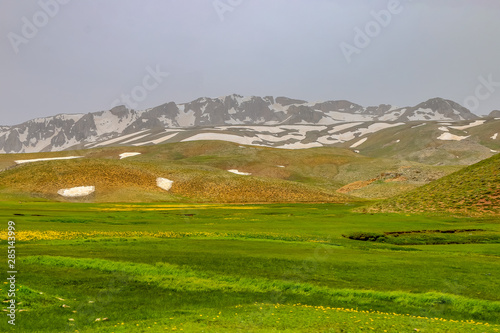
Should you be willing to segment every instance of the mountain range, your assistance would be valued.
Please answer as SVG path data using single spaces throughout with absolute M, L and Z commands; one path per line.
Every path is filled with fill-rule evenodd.
M 245 97 L 235 94 L 217 98 L 200 98 L 188 103 L 178 104 L 171 102 L 145 110 L 133 110 L 121 105 L 110 110 L 85 114 L 66 114 L 34 119 L 15 126 L 0 126 L 0 153 L 15 153 L 46 152 L 130 143 L 141 137 L 141 144 L 152 144 L 176 141 L 189 140 L 191 136 L 202 135 L 198 139 L 205 139 L 200 131 L 209 128 L 216 128 L 227 135 L 240 136 L 245 144 L 254 144 L 284 148 L 305 148 L 317 146 L 334 146 L 389 127 L 399 126 L 410 122 L 436 121 L 455 122 L 480 118 L 456 102 L 440 98 L 434 98 L 412 107 L 398 107 L 386 104 L 366 107 L 344 100 L 312 102 L 284 97 L 258 96 Z M 260 130 L 252 127 L 251 132 L 263 132 L 264 136 L 255 141 L 252 137 L 234 130 L 242 127 L 261 126 Z M 328 131 L 328 137 L 318 141 L 318 137 L 308 132 Z M 299 126 L 318 126 L 306 131 L 296 131 Z M 344 130 L 351 127 L 349 134 Z M 276 133 L 276 128 L 283 129 Z

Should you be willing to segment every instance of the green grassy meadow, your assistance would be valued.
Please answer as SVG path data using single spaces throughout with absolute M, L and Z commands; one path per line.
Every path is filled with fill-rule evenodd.
M 423 186 L 415 190 L 378 202 L 368 209 L 371 212 L 389 211 L 406 212 L 447 212 L 451 214 L 459 214 L 473 216 L 498 216 L 500 212 L 500 154 L 497 154 L 492 157 L 462 169 Z
M 155 203 L 129 204 L 32 202 L 0 202 L 0 215 L 2 222 L 1 247 L 7 251 L 7 221 L 16 222 L 17 312 L 15 328 L 7 324 L 7 317 L 0 321 L 0 331 L 36 332 L 306 332 L 500 332 L 500 219 L 493 217 L 474 217 L 385 213 L 371 214 L 359 213 L 361 204 L 225 204 Z M 361 240 L 348 237 L 361 234 L 386 236 L 385 238 Z M 1 292 L 3 300 L 8 300 L 5 281 Z M 2 269 L 2 282 L 6 280 L 6 269 Z

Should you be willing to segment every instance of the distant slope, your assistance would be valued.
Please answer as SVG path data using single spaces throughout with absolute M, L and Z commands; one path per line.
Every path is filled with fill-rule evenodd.
M 368 136 L 366 141 L 357 147 L 360 153 L 372 157 L 377 157 L 401 159 L 432 165 L 470 165 L 492 156 L 500 150 L 500 120 L 490 119 L 481 119 L 483 120 L 465 121 L 452 123 L 448 122 L 430 122 L 408 123 L 402 126 L 384 129 Z
M 500 153 L 490 158 L 465 168 L 410 192 L 404 194 L 378 203 L 368 208 L 368 211 L 375 212 L 434 212 L 455 213 L 475 215 L 489 214 L 500 215 Z
M 333 125 L 294 125 L 254 126 L 240 125 L 203 128 L 148 130 L 126 135 L 95 143 L 91 143 L 74 148 L 88 148 L 122 146 L 134 146 L 139 147 L 168 142 L 181 142 L 211 140 L 218 140 L 248 145 L 289 149 L 300 149 L 316 147 L 336 147 L 349 149 L 364 155 L 376 158 L 386 158 L 404 160 L 433 165 L 469 165 L 492 156 L 500 149 L 500 120 L 490 119 L 468 120 L 453 123 L 440 121 L 384 122 L 350 122 Z
M 112 147 L 51 153 L 17 154 L 0 155 L 0 165 L 7 170 L 0 172 L 0 201 L 2 195 L 33 195 L 56 200 L 64 200 L 56 193 L 59 189 L 83 186 L 96 186 L 96 193 L 84 200 L 97 201 L 197 201 L 220 202 L 342 202 L 366 198 L 382 198 L 409 190 L 454 171 L 457 167 L 435 167 L 422 165 L 417 163 L 386 159 L 369 158 L 345 149 L 328 147 L 294 150 L 247 146 L 221 141 L 194 141 L 139 147 Z M 352 192 L 337 193 L 338 189 L 348 184 L 375 178 L 380 181 Z M 63 157 L 82 155 L 81 159 L 46 161 L 16 165 L 17 160 Z M 172 189 L 166 192 L 156 187 L 156 177 L 166 178 L 174 181 Z M 142 154 L 121 160 L 118 155 L 128 152 L 136 152 Z M 248 176 L 233 174 L 229 170 L 252 174 Z

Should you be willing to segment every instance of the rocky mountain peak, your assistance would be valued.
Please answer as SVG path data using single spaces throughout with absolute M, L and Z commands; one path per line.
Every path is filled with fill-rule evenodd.
M 160 131 L 167 128 L 209 127 L 233 125 L 278 125 L 283 124 L 330 125 L 348 122 L 401 122 L 421 120 L 426 121 L 438 120 L 457 121 L 478 118 L 467 109 L 452 101 L 439 98 L 434 98 L 413 107 L 398 108 L 388 104 L 367 107 L 345 100 L 333 100 L 322 102 L 310 102 L 281 96 L 275 98 L 271 96 L 262 97 L 233 94 L 216 98 L 202 97 L 187 103 L 178 104 L 170 102 L 145 110 L 131 110 L 122 105 L 106 111 L 84 114 L 64 114 L 43 118 L 34 119 L 19 125 L 0 127 L 0 153 L 18 153 L 61 150 L 96 142 L 108 140 L 121 136 L 148 130 Z
M 423 110 L 431 110 L 435 114 L 439 114 L 444 118 L 450 120 L 456 121 L 463 120 L 470 120 L 479 118 L 468 110 L 468 109 L 453 101 L 437 97 L 436 97 L 419 104 L 414 108 L 416 108 L 415 113 L 420 109 Z

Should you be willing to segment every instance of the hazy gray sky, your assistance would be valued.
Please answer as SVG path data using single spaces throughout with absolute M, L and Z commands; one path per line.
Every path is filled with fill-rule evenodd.
M 155 106 L 169 101 L 186 102 L 201 97 L 216 97 L 231 94 L 285 96 L 313 101 L 318 100 L 346 99 L 366 106 L 388 103 L 400 106 L 414 105 L 433 97 L 447 98 L 469 107 L 477 114 L 485 114 L 500 107 L 500 0 L 281 0 L 71 0 L 2 0 L 0 7 L 1 125 L 13 125 L 36 117 L 67 113 L 84 113 L 105 110 L 117 104 L 134 104 L 139 109 Z

